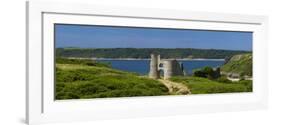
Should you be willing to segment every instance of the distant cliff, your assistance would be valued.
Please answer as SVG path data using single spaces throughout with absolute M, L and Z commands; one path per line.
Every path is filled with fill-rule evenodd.
M 204 49 L 184 48 L 57 48 L 56 51 L 56 56 L 59 57 L 70 57 L 91 58 L 137 58 L 141 59 L 146 58 L 150 58 L 150 54 L 152 53 L 156 53 L 160 54 L 162 59 L 173 58 L 196 58 L 217 59 L 224 59 L 228 57 L 232 57 L 234 55 L 246 53 L 249 53 L 249 51 L 224 50 L 212 49 Z
M 252 76 L 252 54 L 250 53 L 246 54 L 242 54 L 236 55 L 230 58 L 230 59 L 226 64 L 221 67 L 221 71 L 226 74 L 228 74 L 226 73 L 235 75 L 244 76 Z

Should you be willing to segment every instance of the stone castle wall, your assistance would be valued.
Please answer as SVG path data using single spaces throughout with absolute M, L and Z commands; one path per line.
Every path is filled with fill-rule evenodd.
M 183 67 L 178 61 L 174 60 L 161 60 L 159 54 L 151 54 L 150 69 L 149 74 L 149 78 L 158 79 L 160 78 L 160 70 L 163 70 L 164 79 L 168 79 L 172 77 L 173 76 L 182 76 L 184 75 L 184 71 Z

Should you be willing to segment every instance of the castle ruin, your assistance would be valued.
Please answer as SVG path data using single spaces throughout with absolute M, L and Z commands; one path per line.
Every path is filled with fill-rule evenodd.
M 184 76 L 185 74 L 184 68 L 183 65 L 176 60 L 175 59 L 171 60 L 165 59 L 167 60 L 162 60 L 161 61 L 160 56 L 161 55 L 153 53 L 155 54 L 151 54 L 150 66 L 149 77 L 149 78 L 158 79 L 160 78 L 161 71 L 163 71 L 163 73 L 164 79 L 168 79 L 172 77 L 173 76 Z

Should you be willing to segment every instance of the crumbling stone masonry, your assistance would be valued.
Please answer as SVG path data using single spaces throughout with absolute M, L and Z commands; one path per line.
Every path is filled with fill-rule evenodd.
M 160 73 L 162 69 L 163 73 L 164 79 L 168 79 L 172 77 L 173 76 L 184 76 L 185 74 L 183 65 L 178 62 L 178 61 L 174 59 L 170 60 L 169 59 L 163 60 L 160 59 L 160 55 L 158 54 L 151 54 L 150 66 L 149 77 L 149 78 L 158 79 L 160 78 Z

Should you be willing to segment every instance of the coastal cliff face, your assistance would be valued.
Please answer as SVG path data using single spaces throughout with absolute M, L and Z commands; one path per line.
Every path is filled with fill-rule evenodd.
M 246 53 L 248 54 L 241 54 L 233 56 L 225 65 L 221 66 L 221 73 L 229 76 L 236 77 L 246 76 L 251 77 L 252 75 L 252 54 L 250 53 Z

